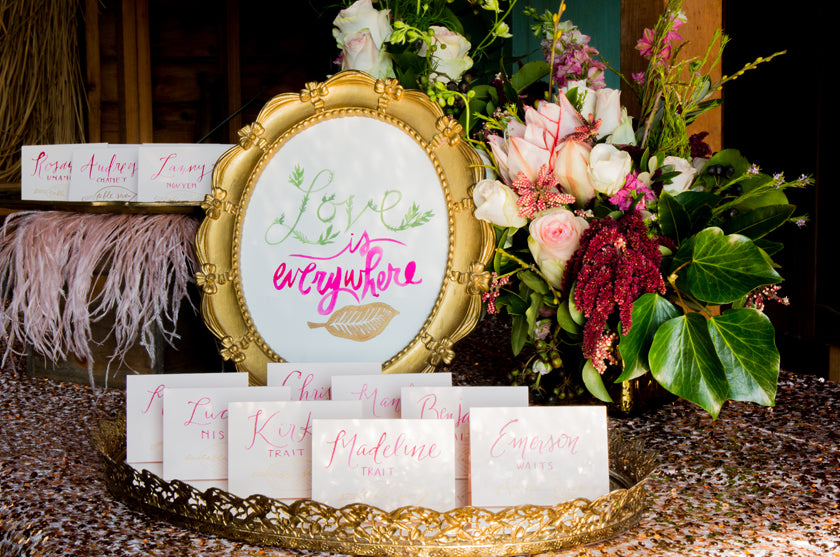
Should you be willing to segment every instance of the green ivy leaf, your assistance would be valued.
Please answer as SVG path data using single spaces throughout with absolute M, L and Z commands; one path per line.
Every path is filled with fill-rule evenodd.
M 512 315 L 511 344 L 513 355 L 518 355 L 525 345 L 528 335 L 528 329 L 527 320 L 524 315 Z
M 633 302 L 632 317 L 632 326 L 629 332 L 620 336 L 619 349 L 623 363 L 623 373 L 614 381 L 618 383 L 636 378 L 643 375 L 649 371 L 648 354 L 654 335 L 659 327 L 668 320 L 679 316 L 679 310 L 665 298 L 655 293 L 647 293 Z
M 603 382 L 602 376 L 595 368 L 591 360 L 587 360 L 582 370 L 582 378 L 586 387 L 593 396 L 604 402 L 610 403 L 612 400 Z
M 550 70 L 549 65 L 544 61 L 535 60 L 525 64 L 510 78 L 510 83 L 517 94 L 521 92 L 529 86 L 538 81 L 549 74 Z
M 750 401 L 766 406 L 774 406 L 780 363 L 779 353 L 775 345 L 775 331 L 769 319 L 762 313 L 753 309 L 732 309 L 708 320 L 708 329 L 718 356 L 723 364 L 729 388 L 728 398 L 741 401 Z
M 755 240 L 764 236 L 773 230 L 784 224 L 795 211 L 795 205 L 772 205 L 755 209 L 738 215 L 729 220 L 722 228 L 726 234 L 732 234 L 737 233 Z
M 530 270 L 524 270 L 517 273 L 517 277 L 521 280 L 533 290 L 543 295 L 549 294 L 550 289 L 546 282 L 542 279 L 534 272 Z
M 684 239 L 690 235 L 691 225 L 691 219 L 687 210 L 671 195 L 663 191 L 658 202 L 658 206 L 659 222 L 662 233 L 671 238 L 679 245 Z
M 694 246 L 691 263 L 687 267 L 685 275 L 689 292 L 701 301 L 712 304 L 723 304 L 733 302 L 760 286 L 778 283 L 783 279 L 773 268 L 772 260 L 748 238 L 737 234 L 725 235 L 721 229 L 712 227 L 702 231 L 694 237 Z
M 655 333 L 649 354 L 649 361 L 653 377 L 666 389 L 676 395 L 700 406 L 708 412 L 716 419 L 727 397 L 729 390 L 723 365 L 717 355 L 704 316 L 694 313 L 689 313 L 665 322 Z
M 562 329 L 574 335 L 580 334 L 580 325 L 576 323 L 571 314 L 569 307 L 569 299 L 562 299 L 557 307 L 556 319 Z

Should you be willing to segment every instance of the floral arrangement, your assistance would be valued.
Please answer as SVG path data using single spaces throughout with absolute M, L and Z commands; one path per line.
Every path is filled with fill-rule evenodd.
M 809 185 L 810 177 L 787 180 L 782 174 L 768 175 L 731 148 L 712 155 L 702 133 L 690 136 L 686 129 L 699 115 L 721 104 L 711 96 L 725 83 L 777 55 L 754 61 L 733 76 L 713 81 L 709 74 L 718 62 L 728 38 L 719 32 L 703 57 L 681 60 L 679 27 L 686 21 L 678 0 L 670 0 L 654 29 L 647 29 L 636 47 L 648 61 L 647 70 L 622 81 L 637 93 L 642 110 L 635 121 L 620 104 L 619 91 L 604 87 L 604 66 L 586 37 L 557 13 L 535 14 L 535 31 L 542 36 L 549 84 L 545 99 L 532 104 L 510 97 L 485 119 L 486 143 L 499 177 L 484 180 L 474 188 L 475 217 L 495 224 L 498 240 L 490 290 L 484 295 L 488 313 L 506 312 L 512 316 L 512 346 L 514 353 L 532 354 L 514 378 L 553 396 L 584 388 L 603 401 L 611 401 L 607 383 L 631 380 L 649 373 L 665 389 L 706 409 L 715 419 L 727 398 L 773 406 L 780 363 L 772 324 L 762 312 L 765 300 L 788 301 L 778 295 L 781 278 L 771 257 L 783 247 L 767 235 L 787 222 L 805 223 L 785 197 L 785 189 Z
M 379 77 L 397 77 L 403 86 L 423 89 L 464 125 L 465 139 L 487 154 L 489 177 L 474 186 L 475 216 L 496 226 L 497 242 L 490 289 L 484 296 L 487 312 L 511 315 L 511 346 L 524 365 L 511 374 L 513 383 L 526 383 L 547 399 L 589 392 L 601 400 L 611 401 L 609 385 L 648 375 L 673 394 L 698 404 L 716 418 L 728 398 L 773 406 L 780 363 L 773 326 L 762 312 L 766 301 L 788 302 L 778 294 L 781 278 L 771 257 L 784 247 L 767 236 L 787 222 L 804 225 L 784 191 L 812 183 L 806 175 L 793 180 L 763 172 L 732 148 L 713 154 L 704 140 L 706 133 L 690 134 L 687 127 L 700 115 L 721 105 L 713 96 L 723 85 L 781 53 L 751 62 L 731 77 L 710 78 L 729 39 L 718 31 L 702 57 L 685 59 L 680 29 L 686 20 L 679 0 L 670 0 L 654 28 L 645 31 L 636 48 L 648 62 L 646 71 L 620 79 L 639 98 L 640 112 L 631 116 L 621 104 L 620 91 L 606 87 L 604 76 L 609 69 L 587 36 L 563 17 L 564 1 L 556 13 L 524 8 L 542 45 L 545 61 L 528 62 L 510 76 L 504 71 L 498 43 L 511 36 L 505 21 L 517 1 L 466 1 L 460 14 L 453 11 L 455 0 L 380 0 L 378 10 L 370 0 L 359 0 L 340 12 L 334 22 L 341 69 L 360 69 Z

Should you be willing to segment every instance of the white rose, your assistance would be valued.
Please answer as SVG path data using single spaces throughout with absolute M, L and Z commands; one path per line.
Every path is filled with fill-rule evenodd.
M 620 103 L 620 90 L 616 89 L 603 88 L 595 91 L 595 120 L 601 119 L 601 124 L 598 130 L 597 138 L 601 139 L 613 133 L 616 128 L 620 125 L 622 117 L 622 109 Z
M 632 170 L 632 160 L 629 153 L 620 150 L 610 144 L 596 144 L 590 153 L 589 166 L 589 175 L 591 184 L 596 191 L 608 195 L 613 195 L 619 191 L 625 182 L 627 174 Z
M 636 145 L 635 133 L 632 124 L 632 117 L 627 114 L 626 108 L 622 108 L 621 122 L 618 127 L 615 128 L 612 133 L 607 139 L 608 143 L 616 145 Z
M 339 48 L 343 48 L 348 36 L 363 30 L 368 30 L 377 49 L 381 48 L 384 42 L 388 40 L 393 30 L 390 21 L 390 10 L 377 10 L 372 7 L 372 0 L 357 0 L 354 4 L 339 12 L 333 23 L 337 29 L 332 30 Z
M 473 66 L 473 60 L 468 56 L 471 44 L 461 35 L 441 26 L 431 26 L 429 30 L 434 32 L 431 39 L 432 45 L 436 47 L 432 52 L 431 58 L 434 71 L 431 77 L 437 81 L 444 83 L 451 81 L 460 81 L 462 74 Z M 423 57 L 428 56 L 430 49 L 428 44 L 424 43 L 417 53 Z
M 369 31 L 367 29 L 347 35 L 345 39 L 341 66 L 342 70 L 357 70 L 365 72 L 376 78 L 382 79 L 394 76 L 391 56 L 383 49 L 377 47 Z
M 511 188 L 497 180 L 485 179 L 477 183 L 473 191 L 473 197 L 476 207 L 474 214 L 476 218 L 489 222 L 498 226 L 522 228 L 528 220 L 519 215 L 519 210 L 516 204 L 518 197 Z
M 669 165 L 673 166 L 675 171 L 680 174 L 670 179 L 672 183 L 663 185 L 663 190 L 672 195 L 676 195 L 689 189 L 698 171 L 685 159 L 673 156 L 667 156 L 662 162 L 662 166 Z

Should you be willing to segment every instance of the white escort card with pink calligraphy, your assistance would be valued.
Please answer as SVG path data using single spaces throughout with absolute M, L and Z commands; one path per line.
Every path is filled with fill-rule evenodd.
M 464 387 L 403 387 L 401 396 L 402 418 L 428 419 L 452 419 L 455 425 L 455 452 L 456 458 L 455 473 L 457 506 L 469 506 L 469 462 L 470 410 L 477 407 L 528 407 L 528 388 L 523 386 L 466 386 Z
M 405 506 L 414 505 L 445 512 L 455 507 L 454 478 L 454 422 L 450 420 L 365 419 L 361 420 L 313 420 L 312 498 L 337 508 L 353 503 L 363 503 L 389 511 Z
M 162 374 L 126 375 L 126 462 L 139 470 L 146 469 L 158 476 L 162 476 L 163 444 L 163 394 L 165 388 L 204 387 L 248 387 L 248 373 L 185 373 L 183 374 Z
M 331 377 L 338 375 L 374 375 L 381 374 L 381 362 L 325 362 L 313 363 L 269 362 L 266 369 L 268 386 L 287 386 L 291 388 L 292 394 L 292 400 L 330 400 Z
M 420 386 L 451 386 L 451 373 L 408 373 L 406 374 L 359 375 L 347 375 L 333 376 L 332 381 L 331 394 L 333 400 L 361 400 L 363 404 L 363 418 L 401 418 L 400 405 L 401 390 L 403 387 Z
M 138 202 L 186 202 L 203 201 L 206 195 L 211 194 L 212 173 L 217 160 L 233 145 L 221 144 L 142 144 L 139 149 L 140 172 L 139 177 Z
M 311 497 L 312 425 L 314 419 L 326 418 L 345 419 L 361 418 L 361 401 L 333 401 L 323 400 L 314 402 L 305 401 L 275 402 L 233 402 L 228 405 L 228 491 L 243 498 L 256 494 L 289 501 Z
M 21 199 L 26 200 L 49 201 L 67 201 L 71 178 L 73 155 L 74 150 L 82 148 L 91 148 L 105 146 L 104 142 L 91 144 L 28 145 L 21 148 Z
M 202 490 L 212 487 L 227 489 L 228 463 L 227 459 L 228 417 L 228 403 L 235 402 L 289 401 L 291 391 L 285 387 L 257 387 L 211 388 L 164 388 L 163 480 L 168 481 L 178 479 Z
M 131 202 L 137 200 L 138 175 L 138 145 L 116 145 L 94 146 L 88 145 L 74 150 L 70 185 L 68 191 L 68 201 L 99 202 Z
M 486 507 L 505 507 L 523 504 L 552 505 L 578 498 L 595 499 L 609 492 L 609 470 L 606 410 L 604 406 L 566 406 L 562 407 L 497 408 L 472 408 L 470 421 L 471 505 Z

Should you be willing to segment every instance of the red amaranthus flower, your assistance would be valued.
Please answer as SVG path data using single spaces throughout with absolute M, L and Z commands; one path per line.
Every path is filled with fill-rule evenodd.
M 637 212 L 626 214 L 619 219 L 605 218 L 594 221 L 581 237 L 580 246 L 570 261 L 564 276 L 563 290 L 567 292 L 573 281 L 577 281 L 574 303 L 587 319 L 584 326 L 583 355 L 588 358 L 598 355 L 600 360 L 592 362 L 601 373 L 606 366 L 599 345 L 601 337 L 610 333 L 606 330 L 609 319 L 617 312 L 625 334 L 632 326 L 631 312 L 633 302 L 644 293 L 653 292 L 665 293 L 665 284 L 659 269 L 661 258 L 657 241 L 649 237 L 641 215 Z

